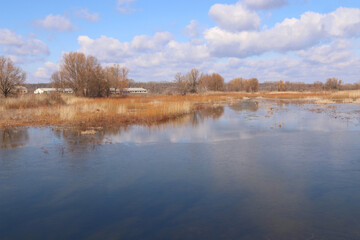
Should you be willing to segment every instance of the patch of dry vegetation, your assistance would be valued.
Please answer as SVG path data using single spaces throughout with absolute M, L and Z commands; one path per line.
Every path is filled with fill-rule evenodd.
M 209 106 L 213 107 L 230 99 L 241 99 L 242 95 L 231 96 L 227 94 L 213 94 L 211 95 L 168 96 L 142 97 L 133 96 L 122 98 L 101 98 L 95 99 L 75 97 L 70 95 L 55 95 L 25 96 L 18 98 L 1 99 L 0 106 L 0 127 L 7 127 L 37 125 L 69 125 L 92 126 L 126 125 L 133 124 L 151 124 L 181 117 L 205 106 Z
M 212 108 L 238 101 L 242 99 L 257 98 L 295 100 L 302 100 L 322 104 L 337 103 L 341 102 L 346 103 L 360 103 L 360 90 L 353 91 L 327 92 L 283 92 L 235 93 L 211 92 L 200 95 L 196 94 L 192 95 L 178 96 L 131 96 L 120 98 L 102 98 L 94 99 L 55 94 L 38 96 L 32 95 L 15 98 L 0 98 L 0 128 L 20 126 L 45 125 L 72 125 L 88 127 L 89 126 L 124 126 L 132 124 L 143 124 L 148 125 L 182 117 L 199 109 L 208 108 Z
M 7 110 L 14 109 L 16 110 L 23 109 L 35 108 L 47 106 L 48 107 L 58 105 L 63 105 L 66 103 L 60 94 L 53 93 L 55 94 L 43 95 L 27 95 L 21 96 L 18 98 L 2 98 L 0 103 L 2 108 Z
M 351 103 L 360 104 L 360 90 L 348 90 L 346 91 L 332 91 L 310 92 L 292 92 L 288 91 L 284 92 L 264 92 L 249 94 L 246 96 L 251 97 L 256 97 L 256 96 L 268 99 L 296 100 L 304 100 L 308 102 L 311 102 L 319 104 L 326 104 L 347 103 Z

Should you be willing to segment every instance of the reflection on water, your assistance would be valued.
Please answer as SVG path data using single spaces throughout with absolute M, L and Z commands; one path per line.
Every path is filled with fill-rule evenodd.
M 27 129 L 22 129 L 18 128 L 20 129 L 0 129 L 0 148 L 2 149 L 11 148 L 15 148 L 20 147 L 26 144 L 27 143 L 29 138 Z
M 197 112 L 171 122 L 149 127 L 135 126 L 120 129 L 104 128 L 95 130 L 93 134 L 75 129 L 34 129 L 23 130 L 23 137 L 12 135 L 1 133 L 2 138 L 0 156 L 0 239 L 359 239 L 360 185 L 360 129 L 357 114 L 351 121 L 333 117 L 334 108 L 324 107 L 324 111 L 308 111 L 319 106 L 305 106 L 256 100 L 214 109 L 201 109 Z M 360 106 L 337 105 L 334 110 L 344 113 L 355 112 Z M 21 142 L 22 148 L 12 148 Z
M 229 105 L 230 109 L 231 109 L 236 112 L 247 111 L 255 112 L 258 111 L 259 107 L 259 103 L 257 101 L 251 100 L 249 99 L 235 104 L 231 104 Z
M 67 150 L 71 152 L 76 151 L 80 148 L 86 148 L 94 150 L 98 146 L 102 144 L 109 144 L 118 142 L 119 138 L 124 139 L 123 142 L 126 142 L 125 138 L 132 136 L 134 142 L 144 142 L 148 139 L 154 137 L 153 132 L 163 132 L 170 128 L 175 129 L 180 129 L 185 126 L 190 126 L 196 129 L 199 125 L 203 124 L 206 119 L 219 119 L 224 113 L 224 107 L 220 106 L 219 107 L 198 109 L 200 110 L 179 118 L 174 119 L 170 121 L 160 123 L 148 126 L 146 128 L 137 126 L 117 128 L 110 127 L 106 128 L 95 128 L 88 131 L 85 131 L 81 129 L 67 128 L 52 128 L 54 135 L 58 138 L 64 140 Z M 143 130 L 147 128 L 147 132 Z M 62 147 L 62 151 L 66 150 Z M 89 132 L 92 134 L 87 134 Z
M 220 118 L 224 113 L 224 107 L 220 106 L 219 107 L 211 108 L 207 108 L 201 109 L 187 116 L 188 117 L 188 121 L 191 122 L 191 123 L 193 127 L 197 127 L 199 124 L 203 123 L 205 119 L 209 118 L 216 119 Z

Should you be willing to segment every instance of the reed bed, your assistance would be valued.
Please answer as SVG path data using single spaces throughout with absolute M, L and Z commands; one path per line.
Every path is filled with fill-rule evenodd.
M 0 105 L 2 109 L 11 110 L 9 109 L 14 109 L 16 110 L 21 109 L 36 108 L 46 106 L 62 105 L 66 103 L 65 102 L 63 98 L 60 94 L 52 94 L 48 95 L 27 95 L 21 96 L 17 98 L 2 98 L 0 102 Z
M 132 124 L 144 124 L 148 125 L 182 117 L 201 108 L 212 108 L 246 98 L 287 99 L 292 100 L 300 99 L 321 104 L 336 103 L 340 101 L 347 103 L 360 103 L 360 91 L 343 91 L 339 92 L 272 92 L 244 93 L 232 92 L 228 93 L 218 92 L 180 96 L 130 96 L 122 98 L 105 98 L 93 99 L 76 97 L 71 95 L 61 95 L 57 94 L 43 95 L 30 95 L 17 98 L 0 99 L 0 128 L 20 126 L 49 125 L 53 126 L 60 125 L 93 126 L 124 126 Z
M 360 98 L 360 90 L 353 90 L 351 91 L 341 91 L 332 93 L 332 98 L 335 99 L 351 99 L 355 100 Z
M 204 105 L 210 106 L 214 103 L 228 101 L 230 97 L 225 94 L 221 95 L 216 94 L 212 95 L 169 96 L 141 97 L 132 96 L 123 98 L 104 98 L 96 99 L 82 98 L 66 95 L 53 95 L 25 96 L 18 98 L 0 99 L 0 128 L 8 127 L 36 125 L 69 125 L 92 126 L 126 125 L 133 124 L 151 124 L 181 117 L 194 111 Z M 240 95 L 236 98 L 242 98 Z

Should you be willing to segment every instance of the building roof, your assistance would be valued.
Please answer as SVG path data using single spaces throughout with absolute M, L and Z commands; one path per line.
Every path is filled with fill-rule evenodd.
M 148 91 L 146 89 L 142 88 L 124 88 L 125 91 Z
M 48 91 L 56 91 L 56 88 L 39 88 L 35 90 Z

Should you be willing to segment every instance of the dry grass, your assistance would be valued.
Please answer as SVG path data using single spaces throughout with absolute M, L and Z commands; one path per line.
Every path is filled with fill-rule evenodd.
M 35 108 L 47 106 L 61 105 L 65 104 L 65 102 L 60 94 L 52 94 L 48 95 L 25 95 L 18 98 L 4 98 L 0 99 L 0 105 L 2 109 L 10 110 L 11 109 L 22 109 Z
M 96 99 L 80 98 L 69 95 L 55 95 L 25 96 L 18 98 L 0 99 L 0 128 L 19 126 L 48 125 L 65 125 L 90 126 L 123 126 L 131 124 L 146 124 L 148 125 L 182 117 L 200 108 L 209 107 L 215 107 L 223 104 L 227 104 L 245 98 L 256 98 L 302 100 L 324 104 L 341 102 L 348 103 L 360 103 L 360 91 L 344 91 L 340 92 L 271 92 L 249 93 L 222 93 L 214 92 L 201 95 L 173 96 L 154 96 L 150 97 L 132 96 L 124 98 L 110 98 Z
M 21 98 L 5 99 L 0 99 L 0 127 L 28 126 L 33 125 L 68 125 L 91 126 L 127 125 L 132 124 L 152 124 L 178 118 L 190 113 L 204 105 L 210 106 L 216 103 L 224 102 L 236 98 L 242 98 L 241 95 L 231 97 L 226 94 L 214 94 L 212 95 L 168 96 L 144 97 L 108 98 L 96 99 L 80 98 L 67 95 L 59 96 L 44 95 L 38 96 L 25 96 Z
M 352 91 L 341 91 L 333 93 L 332 96 L 333 99 L 351 99 L 355 100 L 360 98 L 360 90 L 354 90 Z
M 360 104 L 360 90 L 348 90 L 350 91 L 345 91 L 331 92 L 327 91 L 319 92 L 262 92 L 254 94 L 248 94 L 249 97 L 256 97 L 256 96 L 268 99 L 273 99 L 296 100 L 303 100 L 320 104 L 324 104 L 347 103 L 351 103 Z

